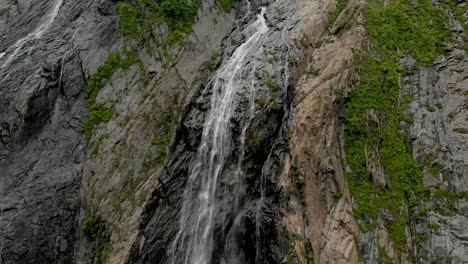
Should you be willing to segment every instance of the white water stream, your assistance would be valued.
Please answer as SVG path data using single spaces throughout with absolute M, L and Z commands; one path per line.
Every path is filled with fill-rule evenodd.
M 63 3 L 63 0 L 57 0 L 52 10 L 47 16 L 47 20 L 43 23 L 31 33 L 17 41 L 4 52 L 0 54 L 0 69 L 7 67 L 19 53 L 28 42 L 36 40 L 42 37 L 44 33 L 46 33 L 49 28 L 56 18 Z M 4 59 L 3 63 L 1 61 Z
M 223 170 L 227 158 L 231 153 L 231 146 L 232 141 L 230 127 L 230 120 L 237 105 L 234 102 L 235 95 L 241 90 L 241 85 L 246 76 L 244 76 L 244 67 L 262 48 L 263 42 L 269 29 L 264 18 L 264 7 L 254 23 L 248 26 L 247 31 L 253 33 L 243 44 L 236 49 L 229 61 L 221 67 L 211 81 L 211 108 L 205 122 L 200 145 L 184 193 L 179 225 L 179 231 L 172 245 L 172 264 L 210 264 L 211 256 L 214 245 L 213 234 L 213 226 L 217 208 L 216 203 L 216 191 L 219 177 Z M 240 139 L 242 145 L 245 141 L 245 127 Z M 241 170 L 239 161 L 236 176 L 240 178 Z M 254 90 L 250 92 L 249 96 L 252 101 Z M 251 103 L 249 113 L 253 111 Z M 250 89 L 255 88 L 252 83 Z

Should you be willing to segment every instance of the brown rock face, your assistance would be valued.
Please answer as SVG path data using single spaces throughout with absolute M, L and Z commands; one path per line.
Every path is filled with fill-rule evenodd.
M 300 77 L 297 83 L 295 100 L 297 104 L 291 131 L 291 165 L 295 173 L 304 181 L 303 196 L 304 208 L 295 211 L 303 210 L 302 220 L 298 220 L 297 212 L 285 216 L 285 225 L 290 226 L 291 222 L 298 223 L 305 222 L 304 232 L 299 234 L 305 242 L 312 245 L 314 263 L 358 263 L 355 239 L 358 229 L 357 224 L 353 217 L 352 206 L 352 200 L 345 179 L 343 129 L 340 110 L 337 103 L 340 98 L 356 85 L 356 67 L 359 51 L 364 49 L 365 32 L 361 21 L 363 2 L 359 1 L 350 1 L 335 23 L 325 28 L 327 17 L 318 17 L 311 15 L 301 26 L 305 28 L 320 28 L 324 30 L 304 30 L 303 32 L 317 48 L 313 50 L 309 60 L 306 64 L 304 72 Z M 327 1 L 322 8 L 324 13 L 330 13 L 331 9 L 327 5 L 333 5 L 332 1 Z M 298 258 L 300 263 L 311 263 L 306 260 Z M 303 253 L 296 250 L 297 255 Z M 334 32 L 332 37 L 330 31 Z M 348 25 L 343 29 L 344 24 Z

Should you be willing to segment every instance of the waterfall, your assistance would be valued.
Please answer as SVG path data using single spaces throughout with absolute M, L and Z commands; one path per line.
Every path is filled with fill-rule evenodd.
M 36 40 L 42 37 L 43 34 L 48 30 L 50 26 L 54 21 L 58 14 L 61 6 L 64 0 L 57 0 L 51 12 L 47 15 L 48 19 L 42 24 L 33 32 L 29 34 L 25 37 L 20 39 L 17 41 L 3 53 L 0 53 L 0 61 L 5 57 L 5 61 L 1 64 L 0 69 L 2 69 L 8 66 L 23 48 L 26 43 Z
M 246 75 L 244 67 L 262 48 L 264 39 L 269 29 L 264 18 L 265 7 L 257 17 L 257 19 L 245 29 L 252 34 L 246 41 L 235 50 L 231 57 L 217 72 L 210 82 L 211 92 L 211 108 L 207 116 L 203 129 L 201 141 L 183 196 L 183 202 L 180 215 L 179 230 L 172 245 L 172 264 L 210 264 L 211 256 L 214 245 L 213 234 L 214 220 L 217 212 L 216 201 L 216 193 L 219 177 L 223 171 L 227 159 L 231 153 L 231 145 L 232 141 L 230 127 L 230 120 L 237 105 L 234 101 L 235 95 L 241 91 L 241 83 L 246 78 L 254 78 L 255 67 Z M 249 93 L 250 105 L 248 112 L 250 119 L 255 109 L 254 101 L 254 85 L 252 80 Z M 243 127 L 240 143 L 245 145 L 245 134 L 250 121 Z M 237 164 L 236 177 L 242 177 L 241 160 Z M 244 151 L 241 145 L 241 159 Z

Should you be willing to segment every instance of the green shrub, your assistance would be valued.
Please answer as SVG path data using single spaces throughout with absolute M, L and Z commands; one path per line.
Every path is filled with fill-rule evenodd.
M 110 239 L 110 234 L 107 229 L 106 224 L 104 220 L 98 216 L 90 216 L 85 219 L 82 226 L 82 230 L 85 236 L 91 241 L 93 245 L 93 249 L 95 254 L 93 263 L 98 264 L 102 264 L 106 262 L 109 253 L 111 248 Z
M 117 5 L 117 13 L 120 18 L 120 27 L 119 31 L 125 36 L 135 39 L 140 39 L 143 33 L 140 24 L 141 19 L 141 14 L 138 8 L 133 5 L 129 3 L 123 2 L 119 2 Z
M 426 108 L 429 112 L 434 112 L 435 110 L 434 106 L 430 105 L 427 105 Z
M 263 107 L 267 106 L 270 102 L 270 98 L 266 99 L 264 98 L 260 98 L 257 100 L 257 104 L 262 107 Z
M 268 87 L 271 92 L 277 92 L 280 88 L 276 81 L 272 79 L 268 79 L 266 82 L 266 86 Z
M 100 217 L 96 216 L 88 216 L 83 223 L 82 228 L 83 232 L 87 238 L 88 237 L 91 241 L 94 241 L 101 238 L 105 236 L 107 236 L 106 231 L 105 223 L 104 222 Z
M 186 35 L 192 32 L 192 27 L 196 18 L 198 9 L 201 4 L 201 0 L 163 0 L 156 3 L 149 0 L 137 0 L 135 4 L 126 3 L 122 2 L 117 5 L 117 13 L 120 18 L 120 32 L 125 36 L 137 40 L 142 40 L 152 35 L 153 25 L 159 25 L 166 22 L 171 32 L 165 41 L 166 44 L 172 44 L 183 41 Z

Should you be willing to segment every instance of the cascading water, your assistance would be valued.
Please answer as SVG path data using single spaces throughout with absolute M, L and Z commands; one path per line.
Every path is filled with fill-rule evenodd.
M 218 71 L 207 86 L 211 88 L 211 108 L 204 125 L 200 146 L 184 192 L 182 209 L 180 214 L 179 229 L 172 246 L 172 263 L 197 264 L 211 264 L 211 255 L 214 247 L 213 228 L 217 209 L 216 193 L 218 181 L 228 157 L 232 151 L 231 147 L 232 141 L 230 127 L 230 120 L 237 105 L 234 99 L 237 93 L 241 91 L 241 82 L 247 78 L 253 78 L 255 66 L 246 77 L 244 70 L 244 66 L 251 61 L 252 57 L 258 55 L 262 48 L 265 37 L 269 29 L 264 18 L 265 8 L 263 8 L 256 20 L 246 28 L 246 32 L 250 32 L 251 36 L 240 46 L 236 49 L 232 56 Z M 241 165 L 243 157 L 246 130 L 250 122 L 248 120 L 243 129 L 239 140 L 241 144 L 241 152 L 235 173 L 238 178 L 242 175 Z M 253 115 L 255 108 L 252 102 L 254 98 L 254 86 L 252 80 L 249 93 L 250 102 L 249 115 Z
M 42 24 L 33 32 L 15 42 L 15 43 L 4 52 L 0 54 L 0 61 L 4 59 L 0 66 L 0 70 L 8 66 L 28 42 L 36 40 L 42 37 L 43 34 L 48 30 L 50 26 L 54 21 L 58 14 L 61 6 L 63 4 L 63 0 L 57 0 L 51 12 L 47 15 L 48 19 Z

